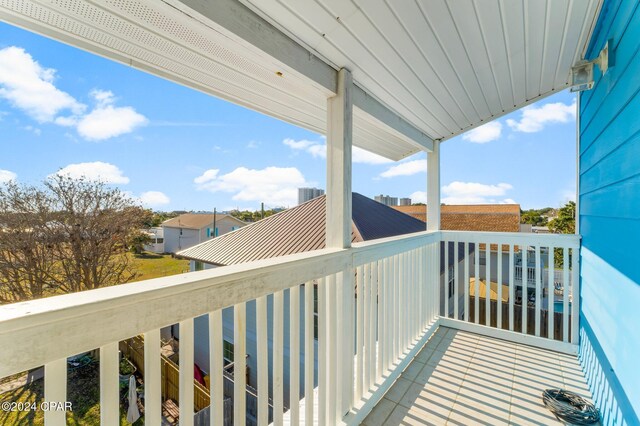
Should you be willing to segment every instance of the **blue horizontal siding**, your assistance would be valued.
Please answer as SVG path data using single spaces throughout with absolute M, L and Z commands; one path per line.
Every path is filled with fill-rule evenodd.
M 603 410 L 605 425 L 625 425 L 637 424 L 640 407 L 640 369 L 637 364 L 640 357 L 640 270 L 638 258 L 640 243 L 640 9 L 638 1 L 605 0 L 587 55 L 590 59 L 596 57 L 608 39 L 615 63 L 604 76 L 596 69 L 594 89 L 580 94 L 580 148 L 579 171 L 580 231 L 582 235 L 581 266 L 581 312 L 584 324 L 581 334 L 585 357 L 581 360 L 598 406 Z

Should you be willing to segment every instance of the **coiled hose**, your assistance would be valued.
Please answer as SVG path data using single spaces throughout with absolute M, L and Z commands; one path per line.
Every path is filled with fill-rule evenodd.
M 575 425 L 590 425 L 596 423 L 600 420 L 600 415 L 597 409 L 594 405 L 578 395 L 572 392 L 560 389 L 545 389 L 542 394 L 543 404 L 555 415 L 557 419 Z

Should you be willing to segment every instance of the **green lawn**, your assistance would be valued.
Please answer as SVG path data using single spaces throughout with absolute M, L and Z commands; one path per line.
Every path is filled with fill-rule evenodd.
M 189 271 L 189 261 L 181 259 L 173 258 L 169 255 L 163 255 L 145 252 L 143 254 L 133 255 L 134 268 L 140 275 L 134 279 L 137 281 L 155 278 L 179 274 Z

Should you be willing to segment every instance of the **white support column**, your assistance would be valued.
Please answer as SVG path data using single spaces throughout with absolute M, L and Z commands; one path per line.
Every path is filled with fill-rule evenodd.
M 440 156 L 440 141 L 434 141 L 433 147 L 433 151 L 427 153 L 427 230 L 435 231 L 440 230 Z
M 352 161 L 352 132 L 353 124 L 352 91 L 353 86 L 351 72 L 345 69 L 340 69 L 338 76 L 337 95 L 328 99 L 327 134 L 327 157 L 326 224 L 326 247 L 348 248 L 351 244 L 351 220 L 352 212 L 351 183 Z

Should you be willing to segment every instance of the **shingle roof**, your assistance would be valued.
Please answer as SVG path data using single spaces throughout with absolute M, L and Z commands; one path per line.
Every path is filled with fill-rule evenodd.
M 445 205 L 441 206 L 441 229 L 448 230 L 485 231 L 504 232 L 520 232 L 520 205 L 516 204 L 486 204 L 484 205 Z M 393 208 L 422 221 L 426 221 L 427 206 L 421 206 L 394 206 Z
M 214 220 L 214 214 L 194 213 L 187 213 L 167 220 L 162 223 L 162 226 L 176 228 L 197 229 L 201 229 L 208 225 L 212 225 Z M 238 219 L 226 214 L 215 214 L 216 222 L 226 218 L 229 218 L 241 224 L 245 224 Z
M 321 249 L 325 247 L 325 204 L 326 196 L 320 196 L 303 204 L 279 213 L 234 231 L 179 252 L 178 256 L 217 265 L 228 265 Z M 425 231 L 425 226 L 423 222 L 399 212 L 356 193 L 352 193 L 352 242 L 362 241 L 416 232 Z

